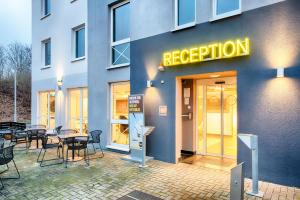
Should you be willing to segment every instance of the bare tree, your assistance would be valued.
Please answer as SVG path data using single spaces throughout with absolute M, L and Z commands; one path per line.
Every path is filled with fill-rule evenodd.
M 6 61 L 5 48 L 2 46 L 0 46 L 0 80 L 2 80 L 5 74 L 5 67 Z
M 18 73 L 27 72 L 27 73 L 31 71 L 31 48 L 29 47 L 30 46 L 24 45 L 18 42 L 13 42 L 15 43 L 9 44 L 7 49 L 6 54 L 8 65 L 10 70 L 12 69 L 16 71 Z
M 8 48 L 6 48 L 6 55 L 8 75 L 8 80 L 14 79 L 14 87 L 13 85 L 14 90 L 13 94 L 14 98 L 14 121 L 17 121 L 17 111 L 20 115 L 20 108 L 16 105 L 22 103 L 21 108 L 25 106 L 26 107 L 30 107 L 31 97 L 31 49 L 29 46 L 16 42 L 15 42 L 8 45 Z M 5 93 L 10 94 L 8 87 Z M 21 115 L 23 114 L 25 113 L 21 113 Z

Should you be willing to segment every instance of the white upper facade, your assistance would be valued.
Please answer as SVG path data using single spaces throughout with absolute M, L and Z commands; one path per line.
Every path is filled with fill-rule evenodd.
M 32 81 L 44 80 L 48 79 L 59 78 L 77 74 L 87 74 L 87 43 L 86 45 L 87 37 L 87 0 L 32 0 Z M 84 27 L 85 49 L 79 53 L 80 57 L 76 59 L 76 38 L 76 32 Z M 50 61 L 45 61 L 45 44 L 50 40 L 51 51 Z

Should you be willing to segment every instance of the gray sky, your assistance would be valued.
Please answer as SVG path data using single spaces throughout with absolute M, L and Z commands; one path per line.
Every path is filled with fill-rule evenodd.
M 31 44 L 31 0 L 0 0 L 0 45 L 6 45 L 11 42 L 18 41 L 24 43 Z

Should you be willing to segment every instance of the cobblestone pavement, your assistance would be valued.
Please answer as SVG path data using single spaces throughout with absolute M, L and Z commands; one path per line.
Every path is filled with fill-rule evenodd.
M 56 165 L 42 168 L 35 162 L 38 155 L 38 150 L 30 150 L 27 154 L 23 151 L 15 151 L 15 160 L 21 175 L 21 179 L 17 180 L 4 180 L 5 188 L 0 193 L 0 199 L 62 199 L 66 200 L 71 199 L 78 199 L 82 200 L 89 199 L 117 199 L 129 193 L 134 190 L 138 190 L 164 199 L 229 199 L 229 180 L 230 176 L 229 172 L 211 169 L 198 166 L 180 163 L 175 165 L 154 160 L 148 162 L 149 168 L 140 169 L 137 164 L 121 160 L 122 155 L 110 152 L 105 152 L 105 158 L 95 159 L 90 161 L 90 166 L 86 166 L 85 162 L 70 163 L 69 167 L 65 169 L 64 165 Z M 264 199 L 278 200 L 289 199 L 300 200 L 300 190 L 295 188 L 287 187 L 264 182 L 259 184 L 265 195 Z M 10 170 L 5 175 L 13 175 L 14 171 L 11 165 Z M 250 182 L 246 180 L 246 189 L 250 188 Z M 255 198 L 245 195 L 246 199 L 255 199 Z

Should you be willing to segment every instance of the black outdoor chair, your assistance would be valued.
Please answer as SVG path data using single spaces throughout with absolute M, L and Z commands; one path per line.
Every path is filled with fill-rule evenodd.
M 65 166 L 67 169 L 68 159 L 68 153 L 70 150 L 75 152 L 77 151 L 79 156 L 80 151 L 83 150 L 84 152 L 84 160 L 85 160 L 87 165 L 89 165 L 89 159 L 88 150 L 87 146 L 88 142 L 85 138 L 77 137 L 75 138 L 68 138 L 63 141 L 61 141 L 63 150 L 64 145 L 66 145 L 66 155 Z M 72 134 L 77 133 L 77 131 L 72 129 L 70 129 L 60 130 L 60 134 Z
M 58 135 L 60 132 L 62 128 L 62 126 L 60 126 L 56 127 L 53 131 L 54 133 Z
M 28 146 L 28 150 L 31 146 L 31 144 L 33 140 L 36 140 L 36 147 L 38 150 L 39 146 L 39 139 L 42 139 L 38 137 L 40 136 L 38 135 L 43 135 L 41 134 L 46 133 L 46 126 L 42 125 L 32 125 L 28 131 L 27 132 L 29 145 Z
M 13 150 L 15 146 L 15 144 L 11 145 L 7 147 L 3 147 L 4 145 L 4 141 L 1 141 L 0 154 L 0 166 L 5 165 L 6 165 L 7 169 L 1 172 L 0 173 L 1 174 L 9 170 L 8 164 L 12 161 L 17 172 L 18 176 L 16 177 L 4 177 L 6 178 L 0 177 L 1 186 L 1 190 L 2 189 L 4 188 L 3 179 L 18 179 L 20 178 L 20 174 L 14 160 L 14 155 Z
M 59 144 L 56 144 L 48 143 L 48 136 L 45 134 L 46 132 L 42 133 L 39 133 L 38 137 L 41 139 L 42 143 L 42 147 L 38 156 L 37 161 L 38 162 L 39 162 L 41 167 L 49 166 L 54 165 L 61 164 L 63 163 L 63 159 L 62 158 L 62 162 L 58 162 L 50 164 L 43 165 L 44 162 L 52 161 L 56 160 L 60 160 L 61 158 L 60 152 L 59 149 Z M 56 148 L 57 150 L 57 158 L 53 159 L 44 160 L 45 155 L 47 150 Z M 41 160 L 40 161 L 40 157 L 42 153 L 43 150 L 44 152 Z
M 90 131 L 89 136 L 88 143 L 91 144 L 92 144 L 94 152 L 94 154 L 96 154 L 96 150 L 95 145 L 98 144 L 100 151 L 101 149 L 102 156 L 99 157 L 104 157 L 103 148 L 102 150 L 101 143 L 101 137 L 102 131 L 100 130 L 92 130 L 94 131 Z

